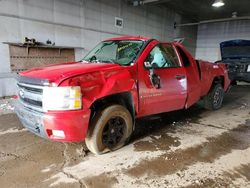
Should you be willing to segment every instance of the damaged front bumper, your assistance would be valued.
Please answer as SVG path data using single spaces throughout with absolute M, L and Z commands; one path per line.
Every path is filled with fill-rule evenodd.
M 90 110 L 88 109 L 83 110 L 67 111 L 62 111 L 42 112 L 38 112 L 32 109 L 25 107 L 21 102 L 17 100 L 14 105 L 14 109 L 16 113 L 24 127 L 25 127 L 30 131 L 35 134 L 43 138 L 49 139 L 57 141 L 70 142 L 79 142 L 84 140 L 87 134 L 88 127 L 90 116 Z M 60 133 L 60 135 L 56 135 L 56 133 Z
M 43 120 L 43 113 L 32 110 L 24 106 L 18 101 L 17 100 L 14 104 L 14 110 L 24 127 L 26 128 L 33 133 L 39 136 L 44 138 L 48 138 L 46 133 L 44 129 Z

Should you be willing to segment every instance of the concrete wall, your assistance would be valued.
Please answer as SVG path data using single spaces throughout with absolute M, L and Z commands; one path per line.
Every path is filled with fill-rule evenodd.
M 48 38 L 57 45 L 62 45 L 76 47 L 83 47 L 85 50 L 77 49 L 75 54 L 76 60 L 81 59 L 85 53 L 91 49 L 95 45 L 102 40 L 111 37 L 125 35 L 143 35 L 162 40 L 171 40 L 175 37 L 186 37 L 183 35 L 194 35 L 193 31 L 181 33 L 179 29 L 174 30 L 173 25 L 175 20 L 181 21 L 181 16 L 164 7 L 146 6 L 133 7 L 123 0 L 1 0 L 0 3 L 0 96 L 13 95 L 15 92 L 15 83 L 14 79 L 5 77 L 11 77 L 10 71 L 9 54 L 8 45 L 1 42 L 21 42 L 25 36 L 36 39 L 44 43 Z M 121 29 L 114 26 L 115 17 L 122 17 L 124 22 L 124 27 Z
M 225 22 L 215 23 L 205 24 L 199 25 L 198 29 L 196 54 L 196 58 L 208 60 L 214 62 L 220 59 L 221 59 L 219 46 L 220 42 L 227 41 L 225 40 L 240 39 L 250 39 L 250 21 L 244 20 L 240 21 L 235 21 Z

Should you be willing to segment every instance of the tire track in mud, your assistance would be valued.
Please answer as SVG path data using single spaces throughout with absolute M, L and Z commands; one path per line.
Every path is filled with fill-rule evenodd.
M 232 152 L 232 150 L 244 150 L 250 147 L 250 120 L 246 120 L 246 122 L 243 126 L 242 124 L 235 128 L 223 133 L 216 137 L 207 138 L 208 141 L 197 146 L 196 147 L 188 148 L 184 150 L 177 150 L 174 152 L 164 154 L 151 160 L 144 160 L 135 166 L 129 169 L 125 169 L 124 173 L 134 177 L 142 176 L 147 173 L 151 173 L 156 175 L 161 176 L 172 174 L 180 170 L 185 170 L 189 166 L 198 162 L 212 163 L 219 157 L 227 154 Z

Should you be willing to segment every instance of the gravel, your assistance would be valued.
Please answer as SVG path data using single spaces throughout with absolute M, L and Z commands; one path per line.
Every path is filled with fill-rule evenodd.
M 14 108 L 13 103 L 15 99 L 11 98 L 7 99 L 0 99 L 0 115 L 4 114 L 13 113 L 14 113 Z

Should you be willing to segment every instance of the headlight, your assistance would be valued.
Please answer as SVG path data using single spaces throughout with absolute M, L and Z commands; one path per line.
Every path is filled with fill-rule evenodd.
M 81 96 L 81 90 L 79 86 L 72 86 L 67 87 L 45 87 L 43 91 L 43 108 L 45 111 L 52 110 L 74 110 L 81 109 L 82 105 Z

